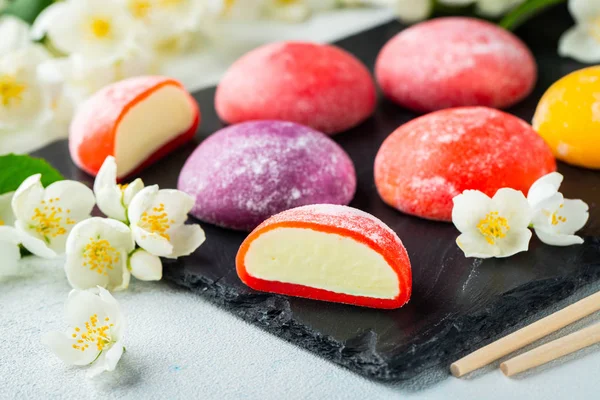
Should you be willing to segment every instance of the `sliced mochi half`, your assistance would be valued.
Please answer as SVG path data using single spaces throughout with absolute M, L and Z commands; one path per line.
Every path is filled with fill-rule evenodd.
M 395 232 L 375 217 L 357 209 L 340 205 L 321 204 L 300 207 L 285 211 L 268 219 L 260 225 L 248 236 L 239 249 L 236 260 L 237 273 L 242 281 L 254 290 L 369 307 L 392 309 L 401 307 L 410 299 L 412 284 L 411 267 L 407 252 Z
M 200 113 L 197 103 L 178 81 L 166 77 L 156 76 L 142 76 L 128 79 L 114 83 L 98 91 L 79 108 L 70 126 L 69 145 L 71 157 L 76 165 L 93 176 L 97 174 L 106 157 L 110 155 L 115 157 L 117 165 L 117 177 L 122 178 L 139 171 L 193 138 L 200 120 Z

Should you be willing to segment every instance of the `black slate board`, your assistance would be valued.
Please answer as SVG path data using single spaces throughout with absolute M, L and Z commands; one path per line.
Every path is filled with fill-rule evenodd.
M 596 283 L 600 278 L 600 173 L 560 164 L 559 170 L 565 175 L 564 192 L 567 197 L 584 199 L 591 205 L 591 219 L 581 234 L 586 236 L 585 244 L 566 248 L 549 247 L 533 239 L 530 251 L 507 259 L 485 261 L 465 258 L 454 242 L 457 232 L 451 224 L 432 222 L 401 214 L 383 203 L 376 194 L 372 173 L 374 157 L 382 141 L 398 126 L 416 115 L 382 99 L 375 115 L 359 127 L 335 137 L 354 160 L 358 176 L 358 190 L 352 206 L 368 211 L 384 221 L 402 237 L 412 262 L 414 287 L 411 303 L 398 310 L 377 310 L 260 293 L 243 286 L 235 273 L 234 260 L 238 247 L 246 235 L 202 224 L 209 239 L 194 255 L 166 264 L 164 271 L 165 278 L 205 296 L 234 314 L 270 332 L 363 375 L 386 381 L 406 380 L 431 369 L 446 370 L 451 362 L 507 332 L 525 318 L 572 294 L 583 285 Z M 540 96 L 553 81 L 583 65 L 556 56 L 556 46 L 559 34 L 572 24 L 565 8 L 559 7 L 527 24 L 518 33 L 533 50 L 539 65 L 539 80 L 534 93 L 526 100 L 509 111 L 529 121 Z M 179 150 L 145 171 L 141 176 L 147 184 L 157 183 L 164 187 L 175 187 L 179 170 L 198 142 L 222 126 L 215 114 L 213 104 L 214 88 L 195 93 L 203 114 L 202 126 L 195 142 Z M 381 46 L 403 27 L 399 23 L 393 22 L 341 41 L 339 45 L 353 53 L 371 67 Z M 71 164 L 66 141 L 60 141 L 34 153 L 45 158 L 68 177 L 91 183 L 91 179 Z

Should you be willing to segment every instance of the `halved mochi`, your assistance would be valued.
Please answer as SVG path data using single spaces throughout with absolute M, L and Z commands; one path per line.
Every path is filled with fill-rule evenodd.
M 166 77 L 156 76 L 143 76 L 120 81 L 103 88 L 86 101 L 78 110 L 70 126 L 69 145 L 71 157 L 76 165 L 91 175 L 95 176 L 107 156 L 111 155 L 116 158 L 118 179 L 139 171 L 193 138 L 200 120 L 200 112 L 196 102 L 178 81 Z
M 251 288 L 261 291 L 361 306 L 390 309 L 402 307 L 410 299 L 412 284 L 411 267 L 407 252 L 395 232 L 374 216 L 354 208 L 338 205 L 320 204 L 300 207 L 285 211 L 270 218 L 255 229 L 242 244 L 237 254 L 236 265 L 239 278 Z

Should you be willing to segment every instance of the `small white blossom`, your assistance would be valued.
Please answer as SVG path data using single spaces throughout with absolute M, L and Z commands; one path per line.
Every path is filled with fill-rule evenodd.
M 0 129 L 18 129 L 36 126 L 44 126 L 52 121 L 62 102 L 62 83 L 53 77 L 42 73 L 39 66 L 51 58 L 49 54 L 42 46 L 31 43 L 29 39 L 29 28 L 27 24 L 13 17 L 0 17 Z
M 151 254 L 162 257 L 173 258 L 190 254 L 200 246 L 205 241 L 205 234 L 198 224 L 184 225 L 188 213 L 194 205 L 194 199 L 186 193 L 177 190 L 169 189 L 159 190 L 157 184 L 145 188 L 136 194 L 129 206 L 128 214 L 135 240 L 139 246 Z
M 528 227 L 531 220 L 531 209 L 524 195 L 519 191 L 508 188 L 502 188 L 491 198 L 478 190 L 467 190 L 453 199 L 452 221 L 461 234 L 456 241 L 467 257 L 489 258 L 494 257 L 507 257 L 528 249 L 529 242 L 532 235 Z
M 581 62 L 590 63 L 595 63 L 600 62 L 600 1 L 596 0 L 569 0 L 568 6 L 571 14 L 575 20 L 576 25 L 564 33 L 559 41 L 558 54 L 564 57 L 570 57 Z
M 15 227 L 24 234 L 21 239 L 24 247 L 34 254 L 43 257 L 51 257 L 64 252 L 68 234 L 76 223 L 89 217 L 95 202 L 93 192 L 82 183 L 68 180 L 55 182 L 44 189 L 40 181 L 41 175 L 37 174 L 29 177 L 19 186 L 12 199 L 11 206 L 16 219 Z
M 93 188 L 97 204 L 101 211 L 108 217 L 128 223 L 127 208 L 133 198 L 144 186 L 143 181 L 139 178 L 128 184 L 117 184 L 117 165 L 113 156 L 108 156 L 101 167 L 95 179 Z
M 194 0 L 118 0 L 128 12 L 130 16 L 138 22 L 144 29 L 144 35 L 151 47 L 160 52 L 184 51 L 192 42 L 194 34 L 198 33 L 204 12 L 204 1 Z
M 66 245 L 66 254 L 65 271 L 69 282 L 72 287 L 78 289 L 88 289 L 98 286 L 117 291 L 128 288 L 131 273 L 127 269 L 129 253 L 134 250 L 135 245 L 131 231 L 128 226 L 121 222 L 107 218 L 94 217 L 78 223 L 72 230 L 68 237 Z
M 589 218 L 588 205 L 581 200 L 564 199 L 563 195 L 558 191 L 564 177 L 557 171 L 544 176 L 536 181 L 529 190 L 527 199 L 533 211 L 532 224 L 538 238 L 546 244 L 557 246 L 566 246 L 583 243 L 583 239 L 574 234 L 583 227 Z
M 76 290 L 71 291 L 65 306 L 65 311 L 68 328 L 66 332 L 55 331 L 46 333 L 42 338 L 42 342 L 65 363 L 72 365 L 91 365 L 87 376 L 92 377 L 106 371 L 113 371 L 125 350 L 122 341 L 125 322 L 122 316 L 118 303 L 108 291 L 100 287 L 96 289 L 84 291 Z

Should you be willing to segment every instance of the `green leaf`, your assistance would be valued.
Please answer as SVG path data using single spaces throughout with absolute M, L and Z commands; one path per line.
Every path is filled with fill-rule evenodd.
M 6 193 L 16 190 L 23 181 L 30 176 L 38 173 L 42 174 L 41 182 L 45 186 L 57 181 L 65 179 L 60 173 L 44 160 L 25 155 L 8 154 L 0 157 L 0 194 Z
M 500 21 L 499 25 L 504 28 L 509 30 L 513 30 L 534 16 L 538 14 L 547 8 L 558 4 L 566 2 L 566 0 L 528 0 L 510 12 Z
M 12 0 L 6 8 L 2 12 L 2 14 L 7 14 L 15 16 L 21 19 L 30 24 L 32 24 L 36 18 L 43 10 L 54 2 L 54 0 Z

